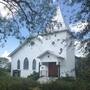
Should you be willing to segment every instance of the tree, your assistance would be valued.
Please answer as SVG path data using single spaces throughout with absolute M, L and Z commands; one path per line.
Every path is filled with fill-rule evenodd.
M 81 3 L 81 7 L 79 11 L 78 11 L 76 15 L 74 23 L 75 22 L 81 21 L 83 23 L 88 23 L 84 26 L 86 27 L 81 31 L 80 30 L 80 35 L 79 33 L 78 38 L 83 39 L 83 38 L 86 34 L 90 32 L 89 28 L 90 30 L 90 0 L 68 0 L 70 1 L 70 5 L 74 5 L 76 2 L 76 4 Z
M 78 33 L 74 35 L 76 39 L 77 39 L 81 42 L 80 45 L 81 43 L 81 48 L 86 49 L 84 51 L 84 55 L 86 52 L 87 54 L 90 49 L 90 43 L 89 45 L 90 41 L 90 0 L 69 0 L 70 3 L 68 4 L 71 5 L 71 6 L 75 4 L 79 4 L 82 6 L 78 9 L 80 10 L 76 10 L 78 11 L 74 18 L 73 17 L 74 23 L 78 23 L 76 22 L 81 21 L 82 24 L 83 22 L 82 26 L 79 27 L 82 28 L 83 26 L 84 24 L 84 26 L 83 30 L 79 31 Z M 87 38 L 84 37 L 87 36 Z
M 25 27 L 29 34 L 31 36 L 35 34 L 38 34 L 37 32 L 41 32 L 45 31 L 46 27 L 53 26 L 50 23 L 52 22 L 52 18 L 55 14 L 56 6 L 57 5 L 53 4 L 53 0 L 1 0 L 0 3 L 3 4 L 5 9 L 8 9 L 7 16 L 8 17 L 4 17 L 0 16 L 0 42 L 2 42 L 4 40 L 5 43 L 7 41 L 7 37 L 10 36 L 14 36 L 18 39 L 22 40 L 26 38 L 21 34 L 21 28 L 24 28 Z M 73 5 L 74 3 L 78 3 L 82 2 L 81 9 L 77 14 L 76 16 L 77 16 L 75 20 L 76 21 L 77 21 L 81 20 L 82 22 L 87 21 L 87 25 L 85 27 L 83 31 L 79 32 L 78 36 L 76 33 L 75 38 L 83 41 L 83 37 L 89 32 L 90 32 L 89 27 L 90 29 L 90 23 L 89 25 L 90 19 L 90 11 L 89 13 L 90 9 L 90 1 L 88 0 L 68 0 L 66 1 L 70 1 L 70 5 Z M 86 39 L 85 42 L 87 43 Z M 33 32 L 34 34 L 32 34 Z
M 5 40 L 5 42 L 7 41 L 7 37 L 10 36 L 14 36 L 18 39 L 23 40 L 21 39 L 25 39 L 25 37 L 21 35 L 21 33 L 20 29 L 24 27 L 25 27 L 29 34 L 32 35 L 32 33 L 40 32 L 45 30 L 45 29 L 50 23 L 51 22 L 52 22 L 51 18 L 52 18 L 54 14 L 55 16 L 55 8 L 56 8 L 55 4 L 51 4 L 52 2 L 52 0 L 1 0 L 0 3 L 4 5 L 4 8 L 9 10 L 7 14 L 7 17 L 0 17 L 0 40 L 2 43 L 2 40 Z
M 90 81 L 90 52 L 86 57 L 82 58 L 78 58 L 76 64 L 76 74 L 78 78 L 83 79 L 89 81 Z
M 7 58 L 1 57 L 0 58 L 0 68 L 2 68 L 7 69 L 8 67 L 9 60 Z
M 82 19 L 82 23 L 83 21 L 87 21 L 87 26 L 86 24 L 85 28 L 81 33 L 81 34 L 83 38 L 86 34 L 90 33 L 90 0 L 83 0 L 81 12 L 80 10 L 80 14 L 82 15 L 81 21 Z M 85 40 L 85 42 L 87 45 L 85 49 L 85 50 L 89 52 L 87 53 L 90 53 L 90 38 L 89 35 L 87 40 Z M 81 0 L 79 0 L 79 1 L 80 1 Z M 90 57 L 89 56 L 89 58 L 90 58 Z

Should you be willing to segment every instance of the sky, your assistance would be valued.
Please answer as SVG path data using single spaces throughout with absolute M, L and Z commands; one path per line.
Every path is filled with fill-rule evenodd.
M 12 37 L 10 37 L 5 44 L 3 48 L 1 46 L 0 49 L 0 56 L 7 57 L 7 55 L 13 51 L 14 50 L 16 50 L 14 49 L 18 47 L 20 43 L 18 42 L 20 41 Z
M 75 23 L 73 23 L 69 24 L 70 20 L 70 17 L 74 16 L 75 18 L 75 14 L 80 10 L 81 3 L 77 4 L 75 4 L 72 6 L 65 5 L 63 4 L 65 0 L 61 0 L 60 6 L 61 8 L 62 14 L 66 23 L 68 24 L 73 31 L 77 31 L 80 29 L 76 27 L 78 25 L 78 27 L 80 22 L 76 23 L 78 24 Z M 0 56 L 6 57 L 6 56 L 14 50 L 20 45 L 19 40 L 18 40 L 13 37 L 9 37 L 7 40 L 7 42 L 6 42 L 4 47 L 2 47 L 4 48 L 0 47 Z M 0 4 L 0 15 L 6 16 L 8 11 L 9 10 L 4 11 L 3 8 L 2 4 L 1 6 Z M 23 32 L 23 34 L 27 35 L 27 32 L 24 31 L 25 29 L 24 27 Z M 73 18 L 72 20 L 74 20 Z M 54 0 L 54 1 L 55 1 L 56 0 Z M 70 1 L 71 1 L 72 0 L 70 0 Z M 7 11 L 7 12 L 6 13 L 6 11 Z M 73 13 L 72 14 L 72 12 L 73 12 Z M 24 32 L 25 32 L 25 33 L 24 34 Z
M 13 37 L 9 37 L 7 40 L 7 41 L 2 49 L 2 47 L 0 47 L 0 56 L 6 57 L 9 53 L 13 51 L 19 44 L 19 41 Z M 7 15 L 8 9 L 4 10 L 4 6 L 1 4 L 0 5 L 0 15 L 2 15 L 4 17 Z M 0 0 L 0 1 L 1 1 L 2 0 Z
M 1 47 L 0 48 L 0 57 L 6 57 L 20 45 L 20 41 L 18 40 L 14 37 L 10 37 L 6 40 L 8 41 L 5 43 L 3 48 Z M 6 17 L 8 12 L 8 9 L 4 8 L 4 5 L 0 3 L 0 15 L 4 17 Z M 22 27 L 20 31 L 23 31 L 20 33 L 26 37 L 27 35 L 28 37 L 28 30 L 27 32 L 26 28 L 23 27 L 23 29 Z M 1 44 L 0 42 L 0 47 L 1 45 Z M 3 0 L 0 0 L 1 1 Z

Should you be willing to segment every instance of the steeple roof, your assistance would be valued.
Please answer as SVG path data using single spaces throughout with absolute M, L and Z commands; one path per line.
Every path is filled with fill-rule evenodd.
M 65 23 L 64 18 L 61 12 L 60 4 L 59 0 L 56 0 L 54 3 L 56 7 L 56 12 L 52 19 L 53 22 L 51 23 L 53 23 L 52 26 L 53 24 L 52 29 L 47 29 L 48 32 L 60 31 L 65 30 L 69 30 L 69 26 Z

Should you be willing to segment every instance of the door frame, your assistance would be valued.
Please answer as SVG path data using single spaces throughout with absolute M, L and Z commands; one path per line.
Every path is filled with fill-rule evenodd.
M 48 65 L 48 76 L 51 77 L 58 77 L 59 74 L 58 73 L 60 69 L 57 68 L 59 68 L 57 64 L 56 66 L 56 62 L 49 62 Z

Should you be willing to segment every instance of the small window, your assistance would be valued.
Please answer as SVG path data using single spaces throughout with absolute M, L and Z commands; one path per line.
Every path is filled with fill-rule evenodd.
M 29 69 L 29 63 L 28 58 L 25 58 L 24 61 L 23 68 L 25 69 Z
M 36 60 L 34 58 L 32 65 L 32 69 L 35 70 L 36 68 Z
M 20 69 L 20 60 L 18 60 L 17 63 L 17 69 Z

